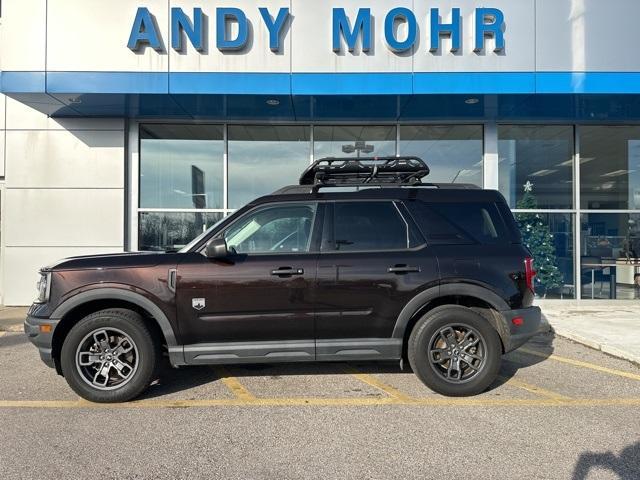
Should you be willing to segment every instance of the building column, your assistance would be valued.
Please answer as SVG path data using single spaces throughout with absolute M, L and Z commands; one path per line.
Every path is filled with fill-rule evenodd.
M 498 155 L 498 131 L 496 121 L 484 123 L 484 145 L 483 168 L 483 188 L 498 190 L 499 186 L 498 175 L 498 164 L 499 160 Z

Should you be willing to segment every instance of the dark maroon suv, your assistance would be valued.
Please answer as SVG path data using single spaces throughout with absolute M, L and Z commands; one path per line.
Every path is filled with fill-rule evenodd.
M 173 366 L 240 363 L 371 360 L 408 360 L 415 373 L 430 388 L 445 395 L 460 396 L 481 393 L 495 380 L 503 354 L 520 346 L 539 330 L 540 310 L 532 306 L 534 273 L 531 256 L 524 246 L 511 213 L 500 193 L 468 185 L 428 184 L 421 180 L 429 171 L 422 160 L 411 157 L 365 159 L 322 159 L 303 172 L 300 183 L 256 200 L 220 222 L 176 253 L 131 253 L 70 258 L 42 269 L 37 299 L 29 311 L 24 330 L 46 364 L 55 368 L 81 397 L 97 402 L 127 401 L 142 393 L 153 379 L 165 353 Z

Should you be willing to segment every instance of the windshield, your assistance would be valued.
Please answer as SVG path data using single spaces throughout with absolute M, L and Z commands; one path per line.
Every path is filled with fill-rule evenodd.
M 198 243 L 205 237 L 213 230 L 229 217 L 224 217 L 209 228 L 199 235 L 186 245 L 179 250 L 178 253 L 186 253 Z

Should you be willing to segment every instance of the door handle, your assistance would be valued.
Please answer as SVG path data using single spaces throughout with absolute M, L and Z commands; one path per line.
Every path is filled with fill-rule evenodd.
M 304 275 L 304 270 L 305 269 L 301 268 L 280 267 L 271 271 L 271 275 L 278 276 Z
M 409 266 L 405 265 L 396 265 L 392 267 L 387 268 L 389 273 L 400 274 L 413 273 L 417 273 L 421 272 L 420 267 Z

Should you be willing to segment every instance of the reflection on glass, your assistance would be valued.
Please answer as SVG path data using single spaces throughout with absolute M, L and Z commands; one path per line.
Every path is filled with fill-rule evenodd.
M 224 147 L 222 126 L 210 125 L 143 125 L 140 129 L 140 208 L 223 208 L 223 157 Z
M 469 183 L 482 186 L 483 128 L 479 125 L 456 125 L 452 126 L 400 126 L 400 155 L 415 156 L 422 158 L 430 168 L 430 174 L 424 181 L 436 183 Z
M 581 215 L 581 257 L 582 298 L 598 298 L 605 299 L 622 298 L 627 299 L 640 298 L 640 214 L 626 214 L 590 213 Z
M 530 185 L 536 200 L 538 208 L 548 209 L 561 208 L 565 209 L 572 208 L 573 184 L 573 126 L 509 126 L 505 125 L 498 128 L 499 148 L 499 190 L 506 198 L 511 208 L 524 208 L 518 204 L 524 196 L 524 184 Z
M 297 205 L 285 205 L 277 207 L 267 207 L 251 213 L 232 225 L 224 234 L 228 246 L 235 249 L 239 253 L 248 254 L 265 253 L 287 253 L 308 252 L 310 247 L 311 232 L 317 204 L 299 204 Z
M 223 213 L 205 213 L 193 212 L 185 213 L 163 212 L 140 212 L 139 217 L 139 250 L 171 251 L 180 249 L 204 231 L 222 218 Z
M 394 156 L 396 148 L 396 126 L 316 126 L 314 130 L 314 156 L 316 160 L 326 157 L 361 157 L 384 156 Z
M 515 217 L 522 236 L 523 242 L 530 250 L 534 259 L 534 266 L 537 272 L 535 279 L 536 295 L 545 298 L 575 298 L 574 273 L 573 224 L 573 214 L 553 213 L 516 213 Z
M 229 179 L 228 194 L 229 208 L 238 209 L 259 196 L 268 194 L 286 185 L 297 184 L 301 173 L 309 165 L 310 151 L 310 128 L 305 126 L 238 126 L 228 126 L 228 173 Z
M 581 207 L 587 209 L 640 209 L 640 127 L 630 126 L 585 126 L 580 128 L 580 140 L 581 158 L 580 162 L 581 196 Z

